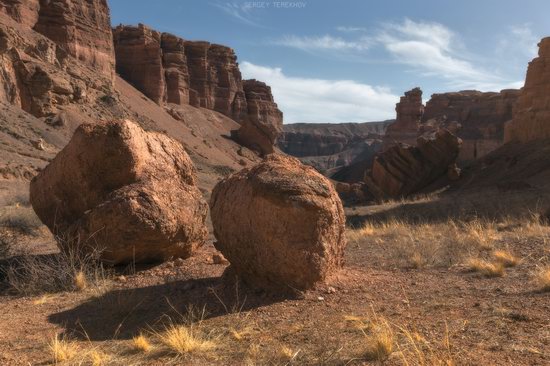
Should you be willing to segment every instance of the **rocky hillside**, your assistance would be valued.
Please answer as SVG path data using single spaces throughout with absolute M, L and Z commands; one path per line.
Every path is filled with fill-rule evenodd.
M 304 123 L 288 124 L 283 126 L 283 131 L 278 140 L 278 147 L 284 152 L 299 158 L 303 162 L 314 167 L 323 172 L 352 164 L 357 161 L 361 161 L 379 151 L 381 147 L 381 137 L 384 133 L 386 128 L 392 121 L 384 121 L 380 122 L 350 123 Z
M 44 167 L 68 141 L 76 127 L 82 123 L 113 119 L 128 119 L 136 121 L 145 129 L 164 132 L 182 142 L 198 169 L 199 186 L 207 193 L 220 177 L 258 161 L 257 155 L 235 141 L 262 153 L 271 152 L 282 123 L 282 113 L 278 110 L 268 86 L 258 81 L 242 81 L 235 54 L 230 48 L 203 42 L 185 41 L 175 36 L 156 32 L 144 26 L 116 28 L 113 37 L 108 6 L 105 0 L 80 0 L 22 1 L 0 0 L 0 102 L 3 112 L 0 118 L 0 149 L 5 157 L 0 163 L 0 181 L 5 182 L 15 179 L 28 180 Z

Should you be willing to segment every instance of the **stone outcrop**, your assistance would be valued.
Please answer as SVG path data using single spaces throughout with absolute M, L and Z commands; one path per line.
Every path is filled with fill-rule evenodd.
M 539 139 L 545 139 L 550 138 L 550 36 L 542 39 L 538 45 L 539 46 L 538 57 L 534 58 L 529 64 L 524 87 L 521 90 L 518 101 L 514 107 L 513 116 L 513 120 L 506 125 L 505 136 L 505 142 L 515 141 L 523 143 Z
M 37 23 L 40 6 L 40 0 L 0 0 L 0 11 L 8 15 L 16 21 L 27 26 L 32 28 Z
M 450 130 L 463 140 L 459 161 L 476 159 L 485 155 L 503 144 L 504 132 L 504 126 L 506 122 L 512 119 L 512 109 L 519 96 L 519 90 L 507 89 L 500 92 L 482 92 L 470 90 L 449 93 L 433 94 L 426 104 L 419 134 L 442 127 Z
M 166 88 L 164 68 L 162 62 L 161 37 L 160 33 L 142 25 L 137 27 L 127 26 L 119 26 L 113 30 L 113 37 L 115 46 L 116 64 L 116 71 L 123 78 L 128 81 L 136 88 L 156 103 L 161 103 L 165 101 L 166 97 Z
M 114 85 L 114 57 L 109 12 L 105 1 L 95 0 L 84 1 L 70 0 L 35 1 L 27 0 L 0 0 L 0 100 L 17 106 L 36 117 L 49 117 L 55 115 L 65 106 L 75 103 L 84 104 L 99 94 L 111 93 Z
M 245 145 L 256 149 L 263 154 L 271 153 L 277 137 L 281 132 L 282 114 L 273 99 L 270 88 L 265 84 L 255 80 L 242 80 L 234 50 L 228 47 L 201 41 L 188 41 L 167 33 L 161 33 L 141 24 L 136 27 L 132 26 L 118 26 L 113 30 L 116 58 L 117 72 L 126 80 L 159 105 L 170 103 L 181 105 L 190 105 L 217 111 L 231 118 L 243 126 L 234 136 Z
M 40 174 L 32 180 L 30 187 L 30 200 L 35 211 L 44 224 L 56 235 L 64 239 L 59 241 L 61 249 L 79 245 L 79 249 L 95 248 L 101 250 L 101 258 L 111 264 L 160 261 L 175 257 L 188 257 L 206 240 L 207 232 L 205 224 L 207 205 L 195 183 L 195 167 L 181 144 L 163 134 L 145 131 L 135 123 L 128 121 L 116 121 L 81 125 L 68 144 Z
M 269 156 L 262 163 L 233 175 L 220 182 L 213 190 L 210 204 L 213 227 L 217 241 L 215 245 L 229 261 L 237 274 L 250 285 L 265 289 L 308 289 L 324 279 L 343 264 L 343 254 L 345 247 L 345 217 L 341 202 L 331 183 L 312 168 L 304 165 L 294 158 L 274 154 Z
M 282 112 L 278 109 L 271 92 L 271 88 L 264 83 L 253 79 L 254 80 L 245 80 L 243 84 L 246 100 L 248 113 L 242 122 L 242 126 L 237 132 L 237 138 L 240 143 L 264 155 L 274 152 L 274 146 L 279 135 L 282 131 L 283 121 L 283 117 Z
M 396 104 L 396 121 L 387 127 L 384 139 L 384 149 L 394 145 L 399 142 L 410 144 L 414 144 L 418 135 L 419 126 L 421 122 L 424 111 L 424 106 L 422 103 L 422 90 L 418 87 L 404 93 L 406 94 L 400 98 L 400 102 Z
M 114 76 L 114 58 L 109 9 L 106 0 L 51 0 L 47 1 L 31 0 L 0 0 L 0 10 L 7 14 L 16 21 L 44 35 L 60 46 L 63 52 L 77 59 L 86 65 L 91 67 L 113 80 Z
M 388 197 L 397 197 L 406 196 L 422 189 L 440 177 L 445 175 L 456 160 L 460 151 L 461 140 L 446 129 L 440 129 L 431 136 L 422 136 L 417 138 L 417 146 L 411 146 L 404 144 L 397 144 L 380 154 L 375 158 L 372 170 L 372 180 Z

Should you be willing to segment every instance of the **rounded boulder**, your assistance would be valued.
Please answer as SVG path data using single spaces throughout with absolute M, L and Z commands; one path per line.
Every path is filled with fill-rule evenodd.
M 346 244 L 345 233 L 345 217 L 341 201 L 329 180 L 310 167 L 304 165 L 294 158 L 278 155 L 269 155 L 263 162 L 251 168 L 243 170 L 219 182 L 213 190 L 210 203 L 212 222 L 216 239 L 215 246 L 229 261 L 233 270 L 248 284 L 258 288 L 267 289 L 306 290 L 312 287 L 343 265 L 343 255 Z

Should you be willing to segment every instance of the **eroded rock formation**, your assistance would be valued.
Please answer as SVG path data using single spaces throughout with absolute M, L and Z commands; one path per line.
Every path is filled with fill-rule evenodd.
M 550 138 L 550 36 L 542 39 L 538 45 L 539 47 L 538 57 L 534 58 L 529 64 L 524 87 L 521 91 L 518 101 L 514 107 L 513 120 L 506 125 L 505 136 L 505 142 L 516 141 L 525 143 L 533 140 Z
M 300 163 L 297 159 L 273 154 L 260 164 L 235 174 L 222 181 L 214 188 L 210 204 L 213 227 L 217 241 L 215 245 L 231 263 L 231 267 L 247 282 L 253 286 L 266 289 L 308 289 L 324 279 L 343 264 L 343 254 L 345 247 L 345 217 L 340 199 L 329 181 L 313 169 Z
M 387 127 L 384 139 L 384 148 L 388 148 L 399 142 L 410 144 L 414 144 L 418 135 L 419 126 L 421 122 L 424 111 L 424 106 L 422 103 L 422 90 L 418 87 L 406 92 L 400 99 L 400 102 L 396 104 L 396 121 Z
M 440 129 L 431 136 L 425 135 L 418 137 L 416 147 L 404 144 L 397 144 L 380 154 L 375 158 L 372 170 L 372 180 L 387 196 L 392 197 L 406 196 L 416 192 L 428 185 L 438 178 L 448 173 L 449 167 L 454 164 L 459 154 L 461 140 L 446 129 Z
M 78 245 L 80 249 L 95 248 L 101 250 L 102 259 L 113 264 L 121 263 L 162 261 L 174 257 L 188 257 L 206 240 L 207 232 L 205 224 L 207 205 L 195 183 L 195 169 L 189 157 L 180 143 L 160 133 L 146 132 L 135 123 L 128 121 L 113 121 L 81 125 L 68 144 L 55 158 L 30 184 L 30 200 L 35 211 L 44 224 L 57 236 L 64 239 L 59 241 L 61 249 Z
M 248 114 L 243 120 L 241 128 L 237 131 L 237 139 L 244 145 L 264 155 L 272 153 L 278 136 L 282 132 L 283 118 L 282 112 L 278 109 L 275 103 L 271 92 L 271 88 L 264 83 L 253 79 L 254 80 L 245 80 L 243 84 L 246 99 Z
M 117 72 L 126 80 L 158 104 L 170 103 L 182 105 L 188 104 L 217 111 L 231 118 L 243 126 L 235 135 L 245 145 L 256 149 L 262 154 L 272 153 L 275 140 L 281 131 L 282 121 L 282 114 L 273 99 L 270 87 L 256 80 L 243 81 L 233 49 L 225 46 L 199 41 L 187 41 L 167 33 L 159 33 L 141 24 L 137 27 L 129 26 L 117 26 L 113 31 L 116 54 Z
M 509 89 L 498 92 L 482 92 L 471 90 L 449 93 L 433 94 L 426 104 L 420 130 L 420 134 L 427 131 L 443 127 L 450 130 L 463 140 L 461 151 L 459 158 L 460 161 L 476 159 L 485 155 L 503 144 L 505 123 L 512 119 L 512 109 L 519 96 L 519 90 Z

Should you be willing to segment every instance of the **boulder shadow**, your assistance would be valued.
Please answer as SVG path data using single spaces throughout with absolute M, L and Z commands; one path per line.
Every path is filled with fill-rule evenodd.
M 114 290 L 93 298 L 71 309 L 52 314 L 48 318 L 49 322 L 62 326 L 65 333 L 82 340 L 99 341 L 114 339 L 130 339 L 143 331 L 154 331 L 163 329 L 168 322 L 183 323 L 198 321 L 250 310 L 284 300 L 285 297 L 256 292 L 250 289 L 237 280 L 225 274 L 221 277 L 191 279 L 144 287 Z M 197 318 L 192 318 L 192 314 L 203 314 Z

